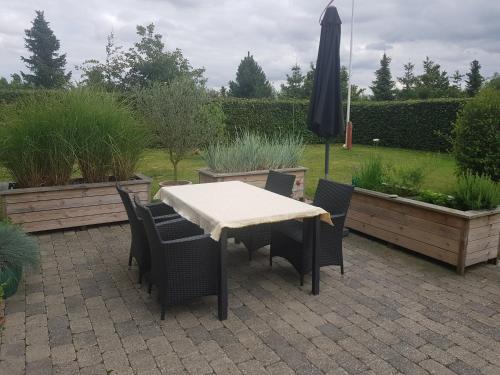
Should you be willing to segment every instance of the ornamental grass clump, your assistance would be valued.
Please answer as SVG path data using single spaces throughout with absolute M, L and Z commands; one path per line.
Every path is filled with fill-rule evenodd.
M 204 151 L 202 155 L 205 162 L 212 171 L 219 173 L 225 173 L 244 172 L 260 170 L 292 168 L 297 167 L 304 151 L 304 147 L 302 139 L 298 136 L 293 135 L 281 137 L 275 140 L 260 135 L 249 133 L 243 133 L 235 138 L 233 142 L 221 142 L 210 144 Z
M 128 106 L 120 101 L 113 95 L 105 92 L 86 89 L 75 89 L 70 91 L 52 92 L 47 95 L 35 95 L 21 102 L 9 115 L 0 129 L 0 162 L 12 176 L 19 188 L 66 185 L 74 174 L 81 174 L 83 182 L 92 183 L 109 181 L 110 177 L 121 180 L 126 180 L 132 177 L 136 164 L 145 145 L 146 137 L 142 126 L 137 122 Z
M 5 120 L 4 126 L 0 127 L 0 161 L 13 177 L 20 188 L 53 185 L 62 185 L 67 184 L 72 174 L 75 158 L 71 142 L 72 129 L 68 124 L 68 115 L 65 105 L 65 99 L 63 94 L 52 93 L 49 95 L 28 97 L 24 100 L 10 113 L 9 118 Z
M 90 183 L 108 181 L 110 174 L 119 180 L 127 180 L 132 176 L 137 162 L 141 153 L 145 146 L 145 133 L 134 117 L 132 112 L 126 104 L 119 102 L 115 96 L 106 92 L 84 89 L 78 89 L 69 93 L 67 99 L 70 126 L 73 130 L 71 141 L 78 166 L 84 181 Z

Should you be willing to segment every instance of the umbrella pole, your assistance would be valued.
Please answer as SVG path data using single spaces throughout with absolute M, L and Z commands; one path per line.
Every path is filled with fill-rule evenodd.
M 329 168 L 330 150 L 330 144 L 329 140 L 326 140 L 325 145 L 325 179 L 329 179 Z

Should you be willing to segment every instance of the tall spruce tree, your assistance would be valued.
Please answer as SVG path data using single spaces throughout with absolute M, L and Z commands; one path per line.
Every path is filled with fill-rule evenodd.
M 449 90 L 450 84 L 447 72 L 441 70 L 441 66 L 433 61 L 427 56 L 423 63 L 423 74 L 418 77 L 417 91 L 418 97 L 422 99 L 433 98 L 440 98 L 449 96 Z
M 304 87 L 304 81 L 305 77 L 302 73 L 301 67 L 297 64 L 291 67 L 291 74 L 287 74 L 286 77 L 287 83 L 281 85 L 281 96 L 285 98 L 290 98 L 299 99 L 306 98 Z
M 480 90 L 484 82 L 484 77 L 480 74 L 481 66 L 477 60 L 471 61 L 470 70 L 466 75 L 467 76 L 466 83 L 466 92 L 469 97 L 475 96 Z
M 236 75 L 236 81 L 229 81 L 230 96 L 245 98 L 264 98 L 273 96 L 273 90 L 264 72 L 258 63 L 254 59 L 252 55 L 248 51 L 248 55 L 242 59 L 238 68 Z
M 395 83 L 392 79 L 392 75 L 390 70 L 390 66 L 391 58 L 384 53 L 382 58 L 380 62 L 380 67 L 375 73 L 376 77 L 372 84 L 370 87 L 373 93 L 373 100 L 378 101 L 394 100 Z
M 414 71 L 416 65 L 411 62 L 409 62 L 403 66 L 404 70 L 403 76 L 397 78 L 398 82 L 402 85 L 402 89 L 398 93 L 398 98 L 405 100 L 414 98 L 416 97 L 415 88 L 419 78 L 416 77 Z
M 26 37 L 25 40 L 25 47 L 33 54 L 29 57 L 20 57 L 25 63 L 31 74 L 21 72 L 23 79 L 27 84 L 35 87 L 52 88 L 61 88 L 68 84 L 71 77 L 71 72 L 65 73 L 66 58 L 66 54 L 59 55 L 58 51 L 60 47 L 60 43 L 49 26 L 49 24 L 45 19 L 43 11 L 36 11 L 36 16 L 32 23 L 31 29 L 25 30 Z

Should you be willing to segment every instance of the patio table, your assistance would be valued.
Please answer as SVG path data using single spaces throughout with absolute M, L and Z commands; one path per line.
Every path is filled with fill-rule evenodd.
M 313 248 L 312 294 L 319 295 L 319 271 L 318 252 L 320 220 L 333 225 L 329 213 L 322 208 L 314 206 L 238 181 L 223 182 L 176 186 L 160 188 L 154 199 L 159 199 L 174 208 L 180 215 L 202 228 L 206 233 L 210 233 L 212 239 L 220 243 L 218 306 L 218 315 L 220 320 L 227 319 L 228 302 L 227 285 L 226 258 L 228 231 L 252 225 L 279 222 L 294 219 L 303 219 L 311 221 Z

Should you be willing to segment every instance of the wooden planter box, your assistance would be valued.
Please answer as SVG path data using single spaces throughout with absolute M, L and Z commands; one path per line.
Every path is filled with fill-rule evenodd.
M 199 171 L 199 182 L 204 183 L 230 181 L 242 181 L 258 187 L 264 188 L 269 171 L 268 170 L 234 173 L 216 173 L 207 168 L 197 170 Z M 305 175 L 307 171 L 307 168 L 301 167 L 296 168 L 282 169 L 276 171 L 288 174 L 292 174 L 296 176 L 293 192 L 293 198 L 300 199 L 304 197 L 305 181 Z
M 464 274 L 465 267 L 487 261 L 497 262 L 499 254 L 500 208 L 489 211 L 462 211 L 399 197 L 395 198 L 385 194 L 363 189 L 356 188 L 352 198 L 346 223 L 347 227 L 455 266 L 459 274 Z
M 14 223 L 20 225 L 27 232 L 35 232 L 68 228 L 97 224 L 120 222 L 128 220 L 124 207 L 115 187 L 115 182 L 104 182 L 106 183 L 75 184 L 60 186 L 4 190 L 0 192 L 0 218 L 7 217 Z M 130 191 L 137 193 L 142 201 L 149 201 L 151 180 L 143 175 L 137 174 L 134 179 L 120 183 Z

